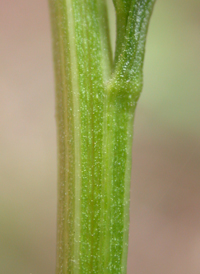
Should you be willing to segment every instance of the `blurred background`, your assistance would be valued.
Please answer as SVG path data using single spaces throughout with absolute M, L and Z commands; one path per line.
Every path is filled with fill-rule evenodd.
M 137 108 L 134 131 L 132 184 L 131 199 L 131 215 L 128 274 L 200 274 L 200 118 L 200 0 L 157 0 L 148 34 L 144 72 L 144 89 Z M 54 86 L 49 16 L 47 0 L 0 0 L 0 7 L 0 161 L 0 274 L 54 274 L 55 265 L 56 221 L 56 137 L 54 101 Z

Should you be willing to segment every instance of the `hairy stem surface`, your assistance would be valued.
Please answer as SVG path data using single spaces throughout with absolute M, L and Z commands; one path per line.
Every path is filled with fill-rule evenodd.
M 129 199 L 131 164 L 131 155 L 133 123 L 135 108 L 142 86 L 142 69 L 146 34 L 149 20 L 154 0 L 114 0 L 117 17 L 117 36 L 115 60 L 112 60 L 108 24 L 106 0 L 49 0 L 52 24 L 56 87 L 56 106 L 58 146 L 58 215 L 57 254 L 56 274 L 116 274 L 126 274 L 128 240 L 129 214 Z

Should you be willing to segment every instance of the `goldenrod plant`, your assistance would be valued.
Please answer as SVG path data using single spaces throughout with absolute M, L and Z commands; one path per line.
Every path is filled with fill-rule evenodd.
M 142 89 L 143 69 L 146 36 L 149 22 L 155 0 L 113 0 L 116 14 L 116 45 L 114 59 L 111 48 L 106 0 L 49 0 L 52 25 L 56 88 L 56 108 L 58 151 L 58 190 L 57 259 L 56 274 L 125 274 L 127 270 L 127 263 L 129 220 L 129 207 L 132 141 L 134 114 L 138 99 Z

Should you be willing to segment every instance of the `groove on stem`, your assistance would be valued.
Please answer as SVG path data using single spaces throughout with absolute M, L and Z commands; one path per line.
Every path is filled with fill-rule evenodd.
M 112 58 L 108 25 L 106 0 L 49 0 L 52 25 L 56 86 L 56 106 L 58 149 L 58 204 L 57 263 L 56 274 L 126 274 L 126 269 L 128 242 L 129 212 L 129 199 L 131 164 L 132 133 L 135 108 L 142 88 L 142 70 L 144 55 L 145 40 L 149 20 L 153 6 L 155 0 L 114 0 L 117 18 L 117 37 L 115 57 L 115 62 Z

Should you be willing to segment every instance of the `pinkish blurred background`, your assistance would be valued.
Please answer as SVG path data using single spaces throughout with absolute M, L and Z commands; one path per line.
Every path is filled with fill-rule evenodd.
M 144 89 L 137 109 L 133 150 L 133 167 L 131 201 L 131 217 L 128 274 L 200 274 L 200 99 L 200 0 L 157 0 L 150 26 L 147 44 L 144 73 Z M 54 98 L 54 87 L 50 29 L 47 0 L 0 0 L 0 7 L 0 173 L 0 274 L 55 274 L 56 205 L 56 140 Z

